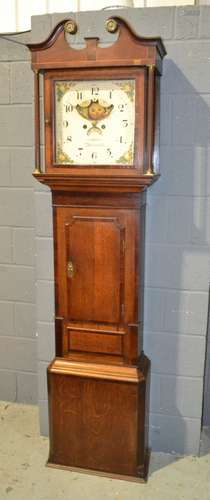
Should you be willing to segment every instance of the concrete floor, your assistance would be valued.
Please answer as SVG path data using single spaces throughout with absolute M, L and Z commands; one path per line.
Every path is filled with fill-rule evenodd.
M 163 454 L 153 453 L 151 462 L 150 475 L 147 485 L 115 480 L 83 474 L 71 473 L 71 472 L 46 468 L 45 464 L 48 454 L 48 439 L 39 436 L 38 417 L 38 410 L 36 406 L 29 406 L 0 402 L 0 500 L 55 500 L 100 500 L 104 499 L 113 500 L 210 500 L 210 454 L 207 449 L 203 448 L 204 455 L 200 457 L 190 457 L 180 458 Z

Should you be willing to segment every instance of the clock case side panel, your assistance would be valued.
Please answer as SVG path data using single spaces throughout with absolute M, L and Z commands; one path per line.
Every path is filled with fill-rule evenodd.
M 154 126 L 153 135 L 154 141 L 152 149 L 152 168 L 155 175 L 158 176 L 160 175 L 160 156 L 159 152 L 160 146 L 160 97 L 161 99 L 160 92 L 160 86 L 161 82 L 160 77 L 156 72 L 155 79 L 155 96 L 153 108 L 154 109 L 153 114 L 153 118 Z
M 67 70 L 47 71 L 44 75 L 44 86 L 45 126 L 45 156 L 46 174 L 65 174 L 74 177 L 86 176 L 91 177 L 109 176 L 109 178 L 121 176 L 126 177 L 143 175 L 146 167 L 144 163 L 145 162 L 146 126 L 146 107 L 147 85 L 147 71 L 145 67 L 135 68 L 117 68 L 100 68 L 100 72 L 94 68 L 92 69 L 74 70 L 76 69 Z M 56 81 L 63 81 L 75 81 L 108 80 L 135 80 L 136 84 L 136 88 L 135 97 L 136 101 L 135 106 L 135 136 L 134 141 L 135 145 L 133 165 L 129 165 L 119 164 L 118 166 L 112 165 L 76 165 L 55 164 L 55 103 L 54 86 Z

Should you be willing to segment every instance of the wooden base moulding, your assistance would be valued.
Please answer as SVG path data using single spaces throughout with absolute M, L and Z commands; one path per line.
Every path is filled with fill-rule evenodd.
M 148 449 L 145 455 L 145 465 L 143 478 L 139 477 L 125 475 L 121 474 L 109 473 L 104 472 L 95 470 L 79 468 L 80 467 L 75 467 L 63 466 L 54 464 L 47 461 L 46 465 L 47 467 L 52 468 L 64 470 L 68 471 L 73 472 L 104 477 L 132 482 L 142 483 L 146 483 L 148 478 L 149 468 L 149 463 L 150 459 L 151 451 L 152 450 Z

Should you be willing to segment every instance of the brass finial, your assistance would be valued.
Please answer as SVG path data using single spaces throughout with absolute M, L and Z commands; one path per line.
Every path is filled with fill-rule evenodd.
M 75 34 L 77 31 L 77 25 L 75 21 L 71 19 L 72 20 L 68 20 L 65 24 L 64 27 L 64 31 L 67 33 L 71 34 Z
M 118 28 L 118 24 L 116 20 L 113 18 L 109 18 L 111 19 L 106 20 L 105 26 L 107 31 L 111 33 L 115 33 L 116 32 Z

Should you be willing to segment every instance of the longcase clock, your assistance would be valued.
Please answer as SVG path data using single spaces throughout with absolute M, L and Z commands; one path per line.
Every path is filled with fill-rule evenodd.
M 49 421 L 50 425 L 50 449 L 48 465 L 91 472 L 109 476 L 140 481 L 147 479 L 149 459 L 148 438 L 148 412 L 150 363 L 143 350 L 144 239 L 145 203 L 146 189 L 159 177 L 158 146 L 159 118 L 159 83 L 165 50 L 161 38 L 140 38 L 122 18 L 114 17 L 106 20 L 106 29 L 111 33 L 118 32 L 117 40 L 106 47 L 101 47 L 98 38 L 85 37 L 85 48 L 76 51 L 70 43 L 78 27 L 73 19 L 60 22 L 45 42 L 28 46 L 32 53 L 32 67 L 35 73 L 36 161 L 34 176 L 52 189 L 54 231 L 56 356 L 48 368 Z M 40 104 L 39 77 L 43 73 L 44 86 L 45 169 L 40 171 Z

